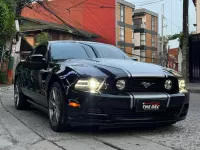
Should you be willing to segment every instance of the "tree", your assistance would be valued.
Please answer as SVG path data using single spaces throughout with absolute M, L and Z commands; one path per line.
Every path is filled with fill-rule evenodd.
M 10 8 L 9 10 L 9 6 L 2 0 L 0 0 L 0 30 L 1 28 L 0 33 L 0 44 L 2 45 L 6 42 L 4 41 L 10 38 L 15 35 L 14 19 L 15 17 L 14 13 Z
M 44 32 L 40 33 L 40 34 L 36 36 L 36 43 L 37 45 L 44 42 L 48 42 L 50 39 L 50 37 L 48 33 L 47 32 Z

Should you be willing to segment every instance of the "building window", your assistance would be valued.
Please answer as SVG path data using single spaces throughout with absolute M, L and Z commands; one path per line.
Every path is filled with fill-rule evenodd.
M 156 63 L 156 59 L 157 59 L 156 55 L 156 51 L 152 51 L 152 63 Z
M 152 31 L 155 31 L 155 18 L 156 17 L 152 16 L 152 26 L 151 24 L 152 28 Z
M 125 41 L 125 37 L 124 34 L 125 36 L 125 31 L 124 27 L 120 27 L 120 41 Z
M 134 43 L 134 30 L 132 30 L 132 43 Z
M 146 34 L 145 33 L 141 33 L 140 36 L 140 45 L 146 45 Z
M 146 58 L 146 54 L 145 50 L 141 50 L 140 53 L 140 60 L 143 62 L 147 61 L 146 60 L 145 56 Z
M 124 5 L 120 5 L 120 21 L 123 22 L 124 22 L 124 17 L 125 19 L 124 14 L 125 10 L 124 12 L 125 6 Z
M 152 47 L 156 47 L 155 44 L 155 35 L 152 35 Z
M 142 28 L 142 18 L 137 18 L 139 19 L 135 19 L 133 20 L 134 24 L 134 28 L 137 29 Z

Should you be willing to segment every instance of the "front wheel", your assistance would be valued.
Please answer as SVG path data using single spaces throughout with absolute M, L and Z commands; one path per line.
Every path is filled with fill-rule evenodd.
M 50 126 L 55 132 L 59 132 L 68 130 L 69 128 L 68 124 L 67 126 L 66 117 L 66 101 L 65 97 L 64 92 L 59 82 L 55 82 L 52 86 L 49 95 L 49 116 Z
M 20 85 L 18 80 L 17 80 L 14 86 L 14 100 L 15 108 L 18 110 L 22 110 L 31 108 L 30 107 L 30 105 L 27 101 L 26 96 L 22 93 Z

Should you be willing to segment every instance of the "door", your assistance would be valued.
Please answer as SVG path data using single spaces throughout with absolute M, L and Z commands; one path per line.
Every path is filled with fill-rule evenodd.
M 189 66 L 190 78 L 190 82 L 200 82 L 200 48 L 199 50 L 200 44 L 200 35 L 198 34 L 196 35 L 192 35 L 190 36 L 189 51 Z
M 46 104 L 46 94 L 44 90 L 45 89 L 44 86 L 48 72 L 47 67 L 48 69 L 48 59 L 47 44 L 43 44 L 43 45 L 38 46 L 35 50 L 32 56 L 35 55 L 39 55 L 39 54 L 43 56 L 43 61 L 39 61 L 31 60 L 28 62 L 30 63 L 29 67 L 30 73 L 30 77 L 29 81 L 31 86 L 30 89 L 30 96 L 34 102 L 43 106 L 47 105 Z

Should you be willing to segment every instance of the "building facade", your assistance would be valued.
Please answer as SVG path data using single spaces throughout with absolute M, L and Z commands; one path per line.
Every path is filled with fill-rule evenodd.
M 196 32 L 197 34 L 200 33 L 200 1 L 198 0 L 193 0 L 194 4 L 196 8 L 196 26 L 195 24 L 196 28 Z
M 134 27 L 132 17 L 134 14 L 134 10 L 135 6 L 134 5 L 123 0 L 117 0 L 117 6 L 118 6 L 116 10 L 117 20 L 116 18 L 117 23 L 116 38 L 116 44 L 119 48 L 127 53 L 127 54 L 132 55 L 133 50 L 135 45 L 134 44 Z
M 178 73 L 179 69 L 179 64 L 178 60 L 179 52 L 179 48 L 172 48 L 174 49 L 169 49 L 168 54 L 168 68 L 170 68 L 177 71 Z
M 153 12 L 146 9 L 136 9 L 133 16 L 134 27 L 134 31 L 135 47 L 133 53 L 140 61 L 151 63 L 157 63 L 158 51 L 157 53 L 158 45 L 158 14 Z
M 23 17 L 35 19 L 58 24 L 67 24 L 71 26 L 88 32 L 93 33 L 99 36 L 99 38 L 96 38 L 95 41 L 110 44 L 117 46 L 128 53 L 132 54 L 132 51 L 134 47 L 134 43 L 133 24 L 132 16 L 134 11 L 135 6 L 132 4 L 124 0 L 102 0 L 98 1 L 90 0 L 85 1 L 79 0 L 74 1 L 58 0 L 44 1 L 43 4 L 46 8 L 51 10 L 51 12 L 47 11 L 44 7 L 36 3 L 33 3 L 32 6 L 24 8 L 22 12 Z M 61 18 L 61 20 L 57 18 Z
M 95 34 L 90 33 L 79 29 L 73 29 L 65 25 L 62 25 L 54 23 L 47 22 L 43 20 L 33 19 L 29 18 L 21 17 L 20 29 L 21 29 L 20 33 L 23 34 L 24 38 L 29 42 L 32 47 L 36 46 L 42 42 L 46 41 L 59 40 L 77 40 L 81 41 L 88 40 L 94 41 L 94 40 L 99 37 Z

